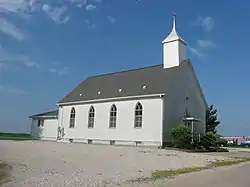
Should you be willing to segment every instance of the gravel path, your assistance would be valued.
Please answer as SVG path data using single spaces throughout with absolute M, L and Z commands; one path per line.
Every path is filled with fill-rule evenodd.
M 97 186 L 95 187 L 112 186 L 116 186 L 126 181 L 141 177 L 147 177 L 151 176 L 152 171 L 159 170 L 179 169 L 184 167 L 203 166 L 210 161 L 225 159 L 226 157 L 203 154 L 187 153 L 171 150 L 159 150 L 155 148 L 120 147 L 116 146 L 87 145 L 83 144 L 68 144 L 51 142 L 31 141 L 0 141 L 0 161 L 6 162 L 13 167 L 11 181 L 3 185 L 5 187 L 24 187 L 47 187 L 51 186 L 55 187 L 68 186 L 76 187 L 80 186 L 87 187 Z

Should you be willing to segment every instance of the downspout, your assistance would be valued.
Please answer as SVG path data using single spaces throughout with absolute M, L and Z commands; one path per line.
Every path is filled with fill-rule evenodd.
M 193 145 L 194 141 L 194 122 L 193 119 L 191 124 L 192 126 L 192 138 L 191 142 Z
M 164 123 L 165 119 L 164 112 L 164 106 L 165 102 L 164 104 L 165 99 L 163 98 L 165 98 L 164 95 L 159 96 L 161 97 L 162 101 L 162 117 L 161 132 L 161 147 L 163 147 L 164 141 L 164 137 L 163 139 L 164 135 Z
M 57 134 L 57 140 L 60 140 L 62 137 L 62 133 L 61 135 L 62 131 L 61 132 L 62 128 L 61 129 L 62 125 L 63 121 L 62 123 L 63 119 L 62 121 L 63 117 L 63 107 L 59 106 L 58 119 L 58 134 L 57 132 L 58 136 Z
M 57 133 L 57 142 L 59 140 L 59 136 L 60 122 L 60 117 L 59 119 L 60 115 L 60 106 L 58 109 L 58 114 L 57 118 L 58 122 Z
M 61 136 L 62 140 L 64 137 L 64 133 L 63 120 L 63 107 L 61 106 L 60 105 L 61 109 L 61 121 L 60 119 L 61 123 L 61 129 L 63 129 L 63 133 L 62 131 L 63 134 L 61 134 L 62 138 Z

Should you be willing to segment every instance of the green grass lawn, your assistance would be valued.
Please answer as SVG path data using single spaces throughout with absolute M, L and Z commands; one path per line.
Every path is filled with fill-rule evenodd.
M 223 160 L 211 162 L 206 165 L 207 166 L 199 167 L 190 167 L 181 169 L 173 170 L 164 170 L 156 171 L 152 172 L 152 175 L 153 176 L 144 178 L 145 177 L 140 177 L 132 180 L 126 181 L 130 183 L 139 182 L 148 182 L 158 180 L 156 179 L 170 178 L 183 174 L 198 172 L 204 170 L 211 169 L 215 168 L 220 167 L 230 166 L 246 162 L 250 162 L 250 158 L 237 158 L 239 159 L 229 160 Z
M 31 140 L 32 138 L 30 134 L 22 133 L 1 133 L 0 131 L 0 140 Z
M 233 148 L 250 148 L 250 146 L 240 145 L 236 145 L 228 144 L 224 147 Z

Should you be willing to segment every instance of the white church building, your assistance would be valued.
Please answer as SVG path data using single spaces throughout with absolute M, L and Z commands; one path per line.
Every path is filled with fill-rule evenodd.
M 36 139 L 69 142 L 81 142 L 90 144 L 129 145 L 143 145 L 162 146 L 163 144 L 171 141 L 170 132 L 172 128 L 183 123 L 183 118 L 188 115 L 201 121 L 195 124 L 193 128 L 197 133 L 205 133 L 205 115 L 207 104 L 203 93 L 190 60 L 186 56 L 186 42 L 179 35 L 176 30 L 176 19 L 173 15 L 173 25 L 171 33 L 163 40 L 163 62 L 158 65 L 94 76 L 90 77 L 83 81 L 68 94 L 57 103 L 58 109 L 40 114 L 29 116 L 32 120 L 31 131 L 31 135 Z

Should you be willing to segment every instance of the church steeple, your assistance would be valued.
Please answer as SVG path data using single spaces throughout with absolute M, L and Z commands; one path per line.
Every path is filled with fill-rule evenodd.
M 186 42 L 181 38 L 176 30 L 176 16 L 174 13 L 173 16 L 172 30 L 168 36 L 162 41 L 164 50 L 163 52 L 164 54 L 164 68 L 170 68 L 175 66 L 179 66 L 179 65 L 182 60 L 186 60 Z
M 173 21 L 172 26 L 172 30 L 171 32 L 163 42 L 164 43 L 170 42 L 172 41 L 179 40 L 186 45 L 186 42 L 181 38 L 176 30 L 176 16 L 177 15 L 173 14 L 173 19 L 172 17 Z

